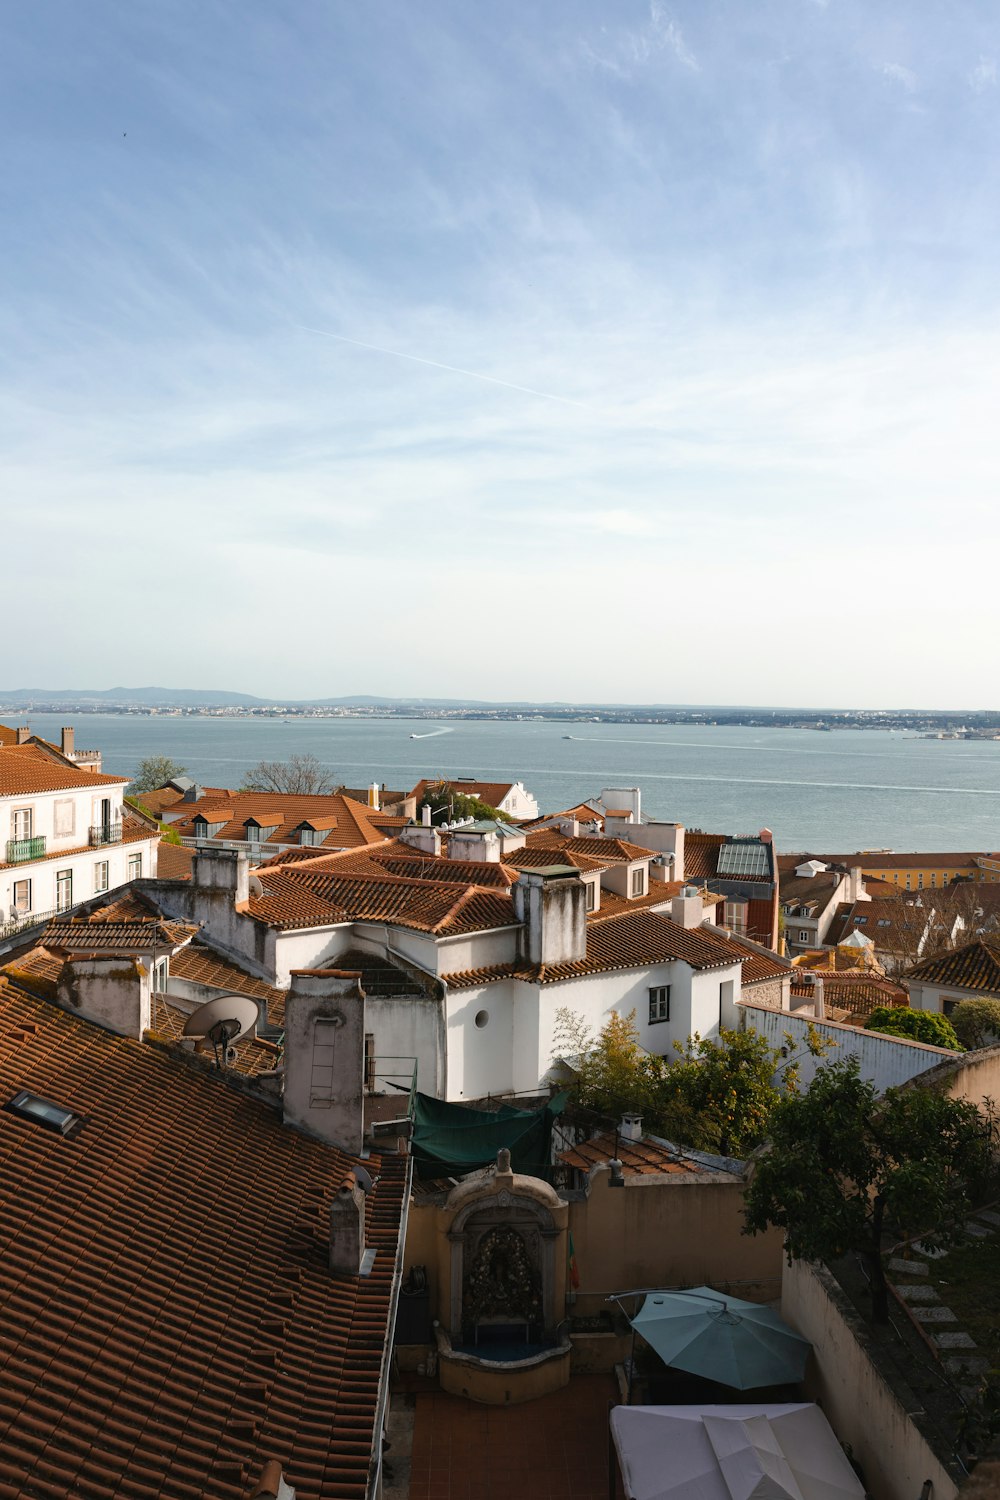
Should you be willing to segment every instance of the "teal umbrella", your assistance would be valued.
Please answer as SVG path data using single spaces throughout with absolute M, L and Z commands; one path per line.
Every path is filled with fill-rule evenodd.
M 811 1346 L 767 1307 L 729 1296 L 704 1286 L 687 1291 L 655 1291 L 648 1293 L 638 1314 L 629 1322 L 668 1366 L 741 1390 L 800 1382 Z

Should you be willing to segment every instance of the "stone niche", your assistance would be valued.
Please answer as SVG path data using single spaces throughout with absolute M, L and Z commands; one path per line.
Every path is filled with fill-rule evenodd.
M 563 1321 L 566 1286 L 568 1207 L 544 1180 L 512 1173 L 508 1151 L 500 1151 L 496 1169 L 458 1183 L 438 1213 L 438 1276 L 440 1316 L 435 1326 L 441 1384 L 448 1391 L 493 1404 L 527 1401 L 564 1385 L 569 1377 L 570 1346 Z

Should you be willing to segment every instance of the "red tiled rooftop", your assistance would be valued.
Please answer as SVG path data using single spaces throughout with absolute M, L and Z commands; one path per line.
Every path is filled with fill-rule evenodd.
M 54 759 L 38 746 L 30 743 L 22 745 L 0 745 L 0 796 L 25 795 L 56 790 L 85 790 L 96 785 L 125 786 L 130 778 L 126 776 L 103 774 L 75 768 Z
M 368 1239 L 377 1251 L 372 1275 L 358 1279 L 332 1276 L 327 1263 L 330 1200 L 353 1166 L 344 1153 L 283 1125 L 277 1110 L 221 1077 L 25 996 L 0 980 L 0 1093 L 28 1089 L 81 1115 L 83 1125 L 69 1138 L 0 1110 L 0 1359 L 5 1371 L 0 1411 L 3 1457 L 1 1494 L 14 1496 L 245 1500 L 266 1459 L 278 1459 L 301 1500 L 365 1495 L 405 1176 L 404 1158 L 374 1156 L 365 1165 L 379 1181 L 368 1201 Z
M 648 1140 L 630 1141 L 610 1132 L 584 1141 L 559 1154 L 559 1161 L 582 1172 L 589 1172 L 593 1166 L 604 1165 L 614 1156 L 621 1160 L 624 1176 L 675 1175 L 689 1174 L 698 1170 L 690 1162 L 680 1159 L 666 1148 Z

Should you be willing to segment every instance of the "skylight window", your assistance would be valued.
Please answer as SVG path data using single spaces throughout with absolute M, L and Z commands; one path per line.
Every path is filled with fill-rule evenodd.
M 72 1111 L 31 1093 L 26 1090 L 20 1090 L 9 1102 L 7 1108 L 22 1117 L 65 1136 L 74 1132 L 81 1122 L 81 1117 Z

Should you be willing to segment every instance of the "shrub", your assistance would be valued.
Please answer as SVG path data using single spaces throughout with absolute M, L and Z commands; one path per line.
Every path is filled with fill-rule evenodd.
M 966 1048 L 975 1049 L 1000 1040 L 1000 999 L 985 997 L 963 1002 L 957 1006 L 950 1019 L 954 1030 L 959 1040 Z
M 913 1009 L 906 1007 L 877 1007 L 866 1023 L 866 1029 L 910 1039 L 927 1044 L 958 1051 L 964 1050 L 952 1025 L 946 1018 L 938 1013 Z

